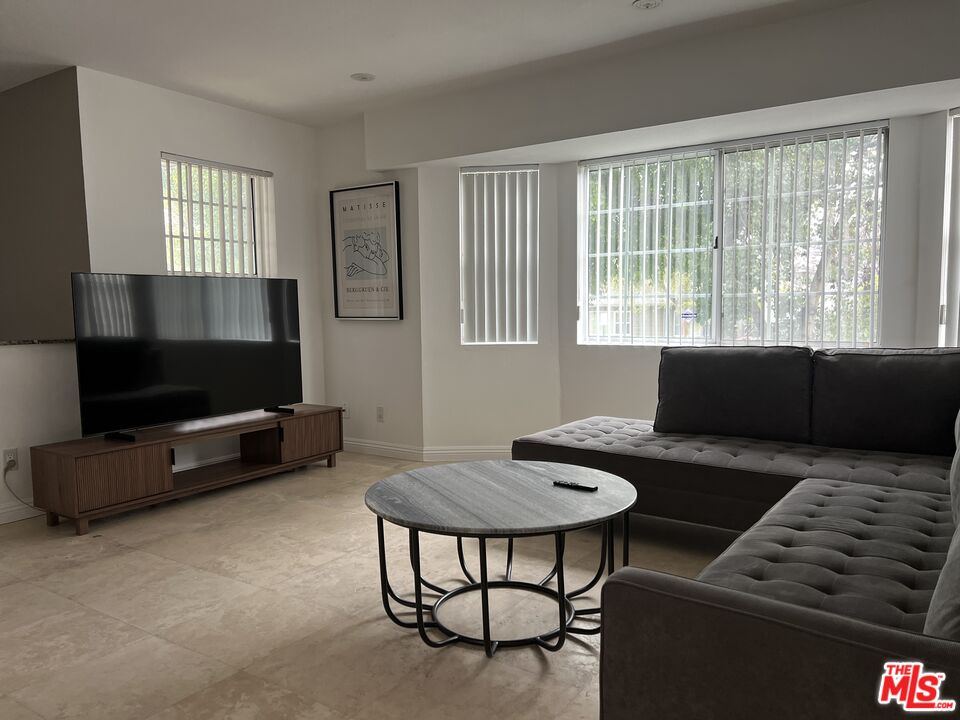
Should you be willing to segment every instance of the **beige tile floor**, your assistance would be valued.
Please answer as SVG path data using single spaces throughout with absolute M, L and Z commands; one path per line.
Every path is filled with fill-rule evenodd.
M 363 504 L 363 492 L 374 481 L 415 464 L 369 456 L 344 454 L 334 470 L 319 466 L 92 523 L 89 536 L 75 537 L 69 524 L 47 529 L 41 517 L 0 527 L 0 719 L 68 718 L 106 720 L 405 718 L 596 718 L 598 713 L 598 637 L 573 637 L 558 654 L 531 648 L 503 649 L 490 661 L 475 647 L 426 648 L 414 632 L 398 628 L 385 618 L 380 603 L 375 521 Z M 722 549 L 725 537 L 635 523 L 631 563 L 683 575 L 694 575 Z M 554 605 L 502 592 L 493 597 L 494 633 L 528 632 L 551 623 Z M 453 539 L 423 538 L 423 571 L 441 584 L 459 576 Z M 567 552 L 568 582 L 587 579 L 596 565 L 599 534 L 587 531 L 570 535 Z M 517 545 L 515 577 L 539 579 L 551 565 L 552 540 L 520 540 Z M 387 544 L 396 587 L 411 591 L 404 531 L 388 527 Z M 480 631 L 476 603 L 468 595 L 443 618 L 463 630 Z M 503 561 L 503 543 L 491 550 L 491 563 Z M 583 602 L 597 603 L 597 592 Z

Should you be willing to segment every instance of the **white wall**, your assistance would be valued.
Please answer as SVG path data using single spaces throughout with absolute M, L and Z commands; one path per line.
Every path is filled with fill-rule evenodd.
M 18 448 L 19 469 L 10 472 L 7 477 L 11 486 L 22 499 L 32 501 L 31 466 L 29 448 L 34 445 L 77 437 L 80 432 L 80 423 L 74 345 L 56 344 L 6 346 L 0 348 L 0 443 L 3 448 Z M 31 516 L 36 513 L 18 502 L 0 485 L 0 524 Z
M 321 211 L 319 231 L 323 277 L 324 363 L 328 400 L 349 406 L 350 418 L 343 421 L 348 448 L 411 458 L 445 459 L 505 455 L 513 437 L 555 424 L 559 418 L 559 368 L 557 346 L 555 173 L 546 168 L 541 179 L 542 194 L 548 199 L 541 213 L 540 344 L 535 346 L 463 347 L 459 341 L 459 224 L 458 171 L 456 165 L 430 166 L 390 173 L 371 172 L 364 169 L 364 132 L 359 118 L 319 130 L 317 148 Z M 380 181 L 394 178 L 400 182 L 404 304 L 404 320 L 379 322 L 333 319 L 334 312 L 327 194 L 330 189 Z M 376 422 L 376 406 L 384 407 L 384 423 Z
M 921 119 L 921 138 L 920 157 L 917 279 L 916 330 L 914 341 L 918 347 L 936 346 L 939 341 L 939 317 L 941 266 L 946 235 L 946 190 L 944 181 L 949 160 L 948 137 L 951 127 L 951 121 L 947 109 L 939 112 L 924 115 Z
M 960 4 L 952 0 L 875 0 L 858 4 L 823 8 L 820 12 L 757 26 L 705 34 L 688 40 L 620 52 L 580 53 L 542 68 L 521 69 L 485 84 L 366 112 L 368 167 L 383 168 L 659 125 L 960 77 L 960 47 L 955 37 L 960 20 Z
M 919 116 L 890 119 L 885 215 L 881 246 L 880 317 L 880 344 L 889 347 L 908 347 L 914 344 L 917 303 L 917 271 L 919 220 L 920 153 L 922 124 Z
M 460 345 L 459 173 L 457 165 L 420 167 L 420 235 L 424 426 L 425 457 L 429 458 L 494 456 L 506 453 L 513 438 L 555 425 L 559 419 L 560 395 L 556 302 L 557 292 L 556 169 L 543 165 L 540 176 L 540 197 L 539 342 L 534 345 Z
M 364 164 L 363 122 L 359 118 L 317 131 L 316 160 L 319 176 L 316 203 L 319 208 L 318 242 L 324 337 L 324 363 L 328 402 L 348 405 L 351 417 L 344 419 L 344 434 L 350 449 L 419 458 L 423 442 L 421 374 L 419 255 L 419 203 L 417 170 L 407 170 L 390 174 L 367 172 Z M 331 237 L 328 194 L 331 189 L 378 182 L 386 179 L 398 179 L 400 188 L 401 242 L 404 319 L 396 321 L 334 320 Z M 384 407 L 384 422 L 377 423 L 376 406 Z

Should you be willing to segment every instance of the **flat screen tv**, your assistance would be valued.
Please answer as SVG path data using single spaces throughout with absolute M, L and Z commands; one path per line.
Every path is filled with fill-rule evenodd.
M 74 273 L 72 279 L 82 434 L 87 435 L 135 429 L 185 420 L 286 405 L 302 401 L 302 386 L 297 281 L 286 279 Z

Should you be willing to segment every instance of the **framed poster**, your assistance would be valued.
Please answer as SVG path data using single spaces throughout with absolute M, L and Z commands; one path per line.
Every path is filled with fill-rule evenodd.
M 335 304 L 335 317 L 342 319 L 375 319 L 402 320 L 402 297 L 398 182 L 392 181 L 330 191 L 330 198 Z

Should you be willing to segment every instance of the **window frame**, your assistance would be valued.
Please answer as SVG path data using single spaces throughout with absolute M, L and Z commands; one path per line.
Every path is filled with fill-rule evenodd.
M 723 178 L 725 155 L 740 149 L 758 149 L 780 142 L 783 146 L 806 141 L 815 142 L 841 133 L 876 132 L 882 147 L 882 165 L 878 179 L 883 191 L 879 207 L 880 219 L 876 226 L 877 276 L 874 337 L 869 344 L 823 342 L 815 344 L 804 341 L 797 345 L 824 348 L 847 347 L 882 347 L 883 268 L 884 263 L 889 171 L 889 120 L 870 121 L 722 141 L 581 160 L 578 164 L 577 195 L 577 345 L 619 347 L 661 347 L 666 345 L 719 346 L 753 345 L 776 346 L 782 343 L 728 341 L 723 336 L 724 211 L 725 189 Z M 607 164 L 624 164 L 641 160 L 668 159 L 710 151 L 714 158 L 713 218 L 715 239 L 714 246 L 712 304 L 712 337 L 707 340 L 696 340 L 686 343 L 668 336 L 618 341 L 610 337 L 593 339 L 588 336 L 589 288 L 587 253 L 587 240 L 589 220 L 589 171 Z
M 620 347 L 660 347 L 671 343 L 669 335 L 662 335 L 656 338 L 639 342 L 614 341 L 608 333 L 606 340 L 587 340 L 588 319 L 583 316 L 588 311 L 589 282 L 587 276 L 589 263 L 583 261 L 588 251 L 586 247 L 590 214 L 581 211 L 589 201 L 589 169 L 606 164 L 624 164 L 652 160 L 660 161 L 689 155 L 698 156 L 712 155 L 714 160 L 713 184 L 714 194 L 712 219 L 714 231 L 713 259 L 711 264 L 714 280 L 711 323 L 713 328 L 718 328 L 720 309 L 715 288 L 719 286 L 720 266 L 717 244 L 719 221 L 718 215 L 722 212 L 722 203 L 717 204 L 716 195 L 720 187 L 721 168 L 717 146 L 712 144 L 696 145 L 581 161 L 578 165 L 578 195 L 577 202 L 578 220 L 577 263 L 578 285 L 577 338 L 580 345 Z M 708 343 L 690 343 L 703 345 Z
M 166 274 L 180 276 L 249 277 L 268 277 L 275 262 L 271 262 L 272 248 L 268 247 L 275 232 L 266 223 L 272 223 L 272 172 L 226 163 L 161 151 L 161 223 Z M 170 173 L 175 163 L 180 174 L 189 168 L 191 182 L 194 168 L 200 168 L 200 199 L 190 198 L 181 197 L 185 186 L 182 178 L 178 182 L 178 197 L 173 197 Z M 230 240 L 226 236 L 227 219 L 224 210 L 228 205 L 239 210 L 238 220 L 243 236 L 245 224 L 249 224 L 250 240 L 236 239 L 232 230 Z M 235 202 L 231 189 L 231 203 L 224 202 L 224 188 L 231 184 L 233 175 L 239 175 L 239 183 L 247 185 L 249 208 L 243 206 L 242 194 Z M 212 268 L 207 269 L 205 205 L 211 208 L 211 245 L 220 245 L 221 272 L 216 271 L 217 252 L 215 247 L 210 248 Z M 213 170 L 220 173 L 219 202 L 214 206 L 213 197 L 206 197 L 203 187 L 204 175 L 209 173 L 211 187 Z M 180 233 L 174 232 L 172 210 L 174 203 L 180 204 L 179 221 Z M 195 235 L 194 208 L 199 203 L 201 212 L 199 237 Z M 176 268 L 174 238 L 179 238 L 181 243 L 180 269 Z M 230 263 L 231 271 L 227 273 L 227 246 L 237 244 Z M 220 238 L 212 236 L 218 208 L 220 216 Z M 197 267 L 195 242 L 200 239 L 201 267 Z M 249 262 L 253 268 L 248 268 L 244 246 L 250 244 Z M 231 181 L 224 183 L 224 173 L 230 173 Z M 185 248 L 184 241 L 189 238 L 190 249 Z M 190 270 L 186 267 L 188 258 Z M 183 234 L 186 227 L 188 235 Z

